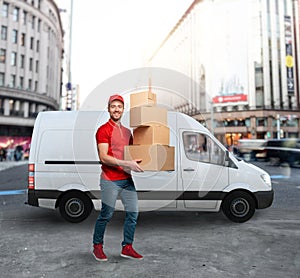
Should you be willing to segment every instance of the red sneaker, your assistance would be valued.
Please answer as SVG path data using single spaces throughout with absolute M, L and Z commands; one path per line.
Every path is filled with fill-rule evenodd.
M 143 256 L 139 254 L 133 249 L 132 244 L 128 244 L 124 246 L 123 245 L 122 251 L 120 255 L 123 257 L 132 259 L 141 260 L 143 259 Z
M 93 253 L 92 253 L 94 257 L 97 261 L 106 261 L 108 260 L 106 255 L 105 254 L 103 250 L 103 244 L 94 244 L 94 246 Z

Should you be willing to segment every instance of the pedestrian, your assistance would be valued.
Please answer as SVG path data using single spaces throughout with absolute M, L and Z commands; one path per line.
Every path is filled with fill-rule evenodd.
M 102 171 L 100 179 L 101 195 L 102 206 L 101 211 L 96 221 L 93 238 L 93 255 L 97 261 L 107 261 L 107 257 L 103 250 L 104 235 L 107 224 L 112 217 L 115 209 L 115 205 L 118 195 L 120 197 L 126 212 L 125 217 L 121 255 L 122 257 L 142 260 L 143 256 L 137 253 L 132 246 L 138 215 L 138 199 L 134 183 L 131 176 L 131 171 L 142 172 L 142 168 L 139 166 L 140 160 L 124 161 L 124 146 L 129 145 L 133 143 L 132 135 L 130 130 L 121 124 L 121 120 L 124 110 L 124 100 L 122 96 L 118 95 L 113 95 L 109 98 L 108 105 L 108 110 L 110 117 L 107 123 L 98 128 L 96 134 L 96 138 L 98 153 L 102 166 Z
M 4 148 L 1 148 L 0 151 L 0 161 L 3 161 L 5 156 L 4 153 Z

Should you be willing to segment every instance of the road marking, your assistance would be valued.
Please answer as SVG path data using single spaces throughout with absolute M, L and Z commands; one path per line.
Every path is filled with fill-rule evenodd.
M 28 191 L 25 189 L 21 189 L 23 190 L 12 190 L 0 191 L 0 196 L 9 195 L 17 195 L 24 194 Z
M 285 179 L 289 178 L 289 176 L 281 175 L 271 175 L 271 177 L 270 175 L 271 179 Z

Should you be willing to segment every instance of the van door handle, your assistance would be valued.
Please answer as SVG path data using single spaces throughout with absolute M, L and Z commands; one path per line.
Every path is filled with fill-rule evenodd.
M 183 169 L 183 171 L 192 172 L 190 171 L 195 171 L 195 169 L 191 168 L 187 168 Z

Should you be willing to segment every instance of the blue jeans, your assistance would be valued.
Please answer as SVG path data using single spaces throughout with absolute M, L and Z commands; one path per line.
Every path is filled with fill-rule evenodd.
M 123 231 L 124 238 L 122 243 L 122 247 L 127 244 L 132 244 L 134 238 L 135 228 L 137 223 L 138 213 L 138 200 L 136 190 L 132 179 L 131 178 L 124 180 L 112 181 L 101 179 L 100 183 L 101 191 L 102 208 L 95 225 L 93 240 L 93 244 L 103 244 L 103 240 L 106 226 L 112 217 L 115 209 L 115 204 L 119 195 L 124 206 L 126 212 L 124 226 L 124 233 Z

